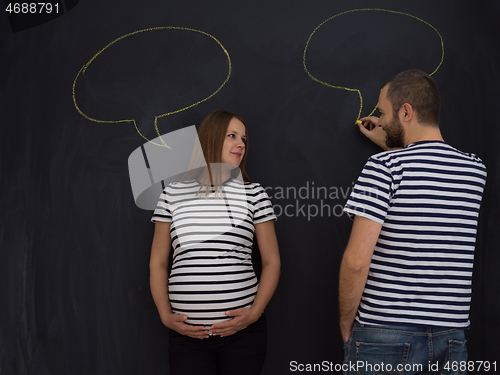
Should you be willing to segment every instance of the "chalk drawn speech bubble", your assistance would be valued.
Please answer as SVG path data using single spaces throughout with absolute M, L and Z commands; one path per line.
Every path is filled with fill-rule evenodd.
M 437 29 L 427 22 L 410 14 L 391 10 L 366 8 L 351 10 L 337 14 L 327 19 L 315 28 L 308 38 L 303 54 L 303 62 L 304 70 L 312 80 L 328 87 L 358 93 L 360 103 L 357 121 L 361 116 L 363 105 L 363 98 L 360 87 L 364 85 L 377 86 L 380 91 L 380 85 L 373 81 L 373 77 L 383 76 L 385 70 L 392 68 L 394 74 L 406 69 L 415 68 L 434 73 L 440 68 L 444 58 L 444 49 L 443 40 Z M 403 26 L 395 21 L 404 21 Z M 370 114 L 375 111 L 376 106 Z
M 189 28 L 168 26 L 144 29 L 127 34 L 112 41 L 99 51 L 80 69 L 73 82 L 72 97 L 76 109 L 84 118 L 97 123 L 132 123 L 140 136 L 149 141 L 143 132 L 153 122 L 158 141 L 153 143 L 159 146 L 170 147 L 163 141 L 158 128 L 158 119 L 187 110 L 211 98 L 218 93 L 231 77 L 231 60 L 228 52 L 217 38 L 203 31 Z

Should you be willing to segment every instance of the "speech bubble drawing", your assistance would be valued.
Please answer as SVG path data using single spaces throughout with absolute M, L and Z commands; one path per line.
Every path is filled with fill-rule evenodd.
M 98 52 L 80 69 L 73 82 L 72 97 L 76 109 L 84 118 L 97 123 L 132 123 L 140 136 L 150 141 L 143 133 L 150 122 L 154 122 L 154 128 L 158 139 L 152 143 L 158 146 L 169 147 L 163 139 L 158 128 L 158 119 L 184 111 L 206 101 L 216 95 L 228 81 L 231 75 L 232 66 L 229 54 L 219 40 L 204 31 L 189 28 L 168 26 L 151 28 L 136 31 L 117 38 L 108 44 Z M 137 115 L 136 111 L 141 111 L 142 115 Z M 154 117 L 154 121 L 149 121 L 149 117 Z M 106 58 L 101 58 L 105 51 Z M 214 48 L 220 52 L 214 53 Z
M 430 37 L 438 35 L 440 47 L 440 60 L 429 75 L 433 75 L 440 67 L 444 59 L 444 47 L 443 40 L 437 29 L 427 22 L 415 16 L 402 12 L 384 9 L 365 8 L 346 11 L 335 15 L 327 19 L 315 28 L 308 38 L 303 54 L 303 62 L 304 70 L 312 80 L 328 87 L 358 93 L 360 104 L 356 121 L 360 119 L 363 108 L 363 97 L 360 88 L 353 88 L 364 85 L 368 79 L 359 75 L 359 71 L 367 71 L 370 77 L 380 75 L 379 72 L 375 72 L 377 63 L 383 66 L 391 63 L 395 66 L 406 61 L 411 60 L 413 64 L 429 65 L 429 53 L 422 53 L 428 46 Z M 403 16 L 408 18 L 403 28 L 387 21 L 388 16 Z M 382 49 L 383 45 L 387 45 L 394 50 L 389 50 L 378 53 L 373 50 L 373 46 Z M 313 38 L 318 39 L 315 53 L 310 53 Z M 315 76 L 311 72 L 312 68 L 316 71 Z M 375 107 L 369 115 L 373 114 L 377 107 Z M 413 43 L 408 41 L 410 35 Z M 370 15 L 368 19 L 361 17 Z M 343 32 L 335 32 L 337 28 Z M 356 76 L 352 76 L 351 72 L 355 72 Z M 324 32 L 319 37 L 320 31 Z M 328 83 L 333 81 L 338 84 Z M 418 39 L 414 34 L 418 33 Z M 403 70 L 398 66 L 399 71 Z

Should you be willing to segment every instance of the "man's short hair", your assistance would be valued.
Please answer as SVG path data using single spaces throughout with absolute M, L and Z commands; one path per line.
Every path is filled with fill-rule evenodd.
M 416 113 L 416 118 L 420 123 L 439 126 L 440 108 L 440 94 L 437 84 L 434 79 L 424 72 L 419 70 L 407 70 L 396 75 L 387 81 L 384 86 L 388 85 L 387 98 L 391 103 L 395 116 L 404 103 L 409 103 Z

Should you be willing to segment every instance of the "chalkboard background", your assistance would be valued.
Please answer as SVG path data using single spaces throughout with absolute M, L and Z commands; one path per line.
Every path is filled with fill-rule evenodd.
M 196 124 L 211 110 L 225 107 L 244 116 L 249 125 L 250 141 L 247 168 L 251 178 L 266 187 L 280 216 L 276 226 L 282 258 L 282 277 L 277 291 L 268 308 L 269 344 L 264 374 L 288 374 L 292 363 L 342 363 L 342 343 L 337 324 L 337 280 L 340 259 L 352 224 L 339 210 L 369 155 L 381 151 L 361 135 L 354 124 L 360 109 L 359 93 L 330 86 L 359 89 L 363 98 L 362 116 L 375 107 L 381 84 L 397 72 L 411 68 L 434 72 L 441 59 L 440 34 L 444 45 L 444 60 L 434 74 L 442 93 L 441 128 L 446 141 L 457 148 L 478 154 L 487 166 L 489 174 L 480 217 L 474 272 L 471 329 L 466 333 L 470 360 L 500 361 L 500 273 L 500 132 L 495 120 L 500 102 L 498 87 L 500 76 L 499 23 L 500 9 L 498 1 L 386 1 L 268 0 L 236 1 L 82 0 L 59 2 L 61 15 L 45 22 L 0 14 L 0 197 L 0 374 L 168 374 L 167 329 L 161 324 L 149 290 L 148 266 L 153 227 L 151 213 L 135 206 L 128 173 L 127 157 L 145 142 L 138 131 L 149 139 L 156 137 L 155 117 L 193 105 L 188 109 L 156 119 L 161 134 Z M 73 85 L 80 69 L 113 40 L 137 31 L 157 27 L 184 28 L 149 31 L 123 39 L 99 54 L 75 85 L 75 101 L 88 118 L 79 113 L 73 100 Z M 307 75 L 303 62 L 305 46 L 315 28 L 306 53 Z M 371 10 L 342 12 L 370 7 L 402 13 Z

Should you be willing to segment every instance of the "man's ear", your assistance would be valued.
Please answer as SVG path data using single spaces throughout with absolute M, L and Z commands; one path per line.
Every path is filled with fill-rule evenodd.
M 415 115 L 414 111 L 412 107 L 409 103 L 404 103 L 399 112 L 400 120 L 402 122 L 407 122 L 413 119 Z

